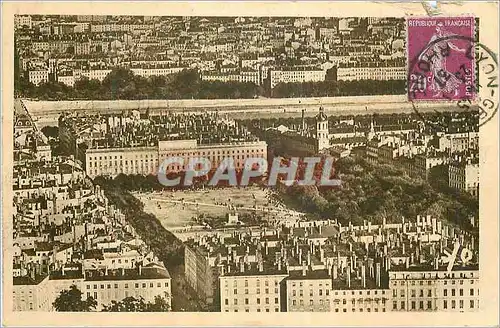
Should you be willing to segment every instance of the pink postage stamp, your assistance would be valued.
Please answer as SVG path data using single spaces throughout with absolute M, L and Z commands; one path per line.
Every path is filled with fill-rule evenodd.
M 424 17 L 420 18 L 407 18 L 407 44 L 409 65 L 408 70 L 408 96 L 411 101 L 459 100 L 474 99 L 476 93 L 475 68 L 474 59 L 475 47 L 474 43 L 475 37 L 475 19 L 471 17 Z

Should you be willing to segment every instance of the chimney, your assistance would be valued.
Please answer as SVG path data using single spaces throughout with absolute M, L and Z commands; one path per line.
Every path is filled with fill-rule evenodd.
M 434 270 L 436 270 L 436 272 L 439 268 L 439 266 L 438 257 L 435 257 L 434 262 Z
M 405 249 L 405 244 L 403 241 L 402 248 L 402 252 L 404 256 L 406 254 Z
M 375 275 L 376 285 L 378 287 L 380 287 L 381 283 L 381 265 L 380 263 L 376 263 L 376 277 Z
M 350 288 L 351 286 L 351 271 L 349 266 L 347 266 L 346 278 L 347 280 L 347 287 Z
M 307 268 L 306 263 L 304 260 L 302 263 L 302 275 L 305 276 L 307 271 Z
M 369 219 L 368 224 L 368 232 L 372 231 L 371 230 L 371 222 Z
M 221 267 L 221 274 L 219 275 L 224 276 L 225 274 L 225 267 L 223 264 Z
M 240 273 L 243 273 L 245 270 L 245 263 L 242 261 L 240 261 Z
M 309 251 L 307 258 L 307 265 L 310 266 L 311 266 L 311 254 Z
M 337 264 L 334 264 L 333 267 L 333 279 L 335 280 L 337 279 L 338 269 Z
M 142 275 L 142 264 L 139 264 L 138 267 L 138 271 L 139 275 Z
M 281 272 L 282 268 L 282 264 L 281 260 L 282 259 L 278 260 L 278 271 Z
M 259 270 L 259 272 L 263 272 L 264 271 L 263 268 L 263 262 L 261 259 L 258 264 Z
M 230 273 L 231 273 L 231 265 L 229 264 L 227 268 L 227 272 Z
M 409 267 L 409 260 L 410 260 L 407 256 L 405 260 L 406 268 L 407 270 Z
M 321 263 L 323 263 L 325 259 L 324 256 L 324 247 L 323 249 L 320 245 L 320 259 Z
M 363 288 L 366 288 L 366 268 L 364 264 L 363 264 L 361 268 L 361 275 Z

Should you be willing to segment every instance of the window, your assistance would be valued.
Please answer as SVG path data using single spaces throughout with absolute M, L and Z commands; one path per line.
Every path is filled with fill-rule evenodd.
M 450 305 L 452 305 L 452 309 L 455 309 L 456 305 L 456 304 L 455 300 L 452 300 L 452 304 Z
M 446 309 L 447 309 L 448 305 L 447 307 L 447 300 L 444 300 L 443 303 L 443 308 Z
M 452 291 L 452 296 L 455 296 L 455 289 L 450 290 Z
M 430 288 L 428 291 L 428 297 L 432 297 L 432 291 Z
M 257 304 L 260 304 L 260 298 L 257 298 Z
M 114 284 L 114 288 L 117 289 L 118 288 L 118 284 Z
M 238 304 L 238 300 L 236 299 L 234 299 L 234 305 L 237 305 Z
M 225 301 L 225 305 L 229 305 L 229 301 L 226 297 Z
M 292 296 L 296 296 L 296 290 L 293 290 L 292 292 Z
M 448 295 L 447 290 L 448 289 L 444 289 L 444 293 L 443 291 L 445 297 L 446 296 Z
M 235 288 L 233 292 L 236 296 L 237 293 L 237 289 Z
M 248 294 L 249 292 L 249 290 L 247 289 L 245 289 L 245 294 Z
M 247 298 L 245 298 L 245 305 L 248 305 L 249 303 L 249 299 Z
M 474 308 L 474 300 L 470 300 L 470 308 Z
M 310 300 L 310 306 L 313 306 L 314 304 L 313 300 Z
M 319 292 L 319 296 L 322 296 L 322 289 L 320 289 Z M 312 294 L 312 289 L 311 292 Z M 311 294 L 311 296 L 312 296 L 312 295 Z
M 244 286 L 247 287 L 248 287 L 248 280 L 245 280 L 244 282 Z
M 313 290 L 311 288 L 309 295 L 310 293 L 310 296 L 313 296 Z
M 474 294 L 474 289 L 470 289 L 470 296 L 473 296 Z
M 275 300 L 275 304 L 278 304 L 279 302 L 279 300 L 276 296 Z
M 397 308 L 397 301 L 393 301 L 393 309 L 396 310 Z
M 459 300 L 459 308 L 462 309 L 463 307 L 463 300 Z
M 266 297 L 265 300 L 265 304 L 269 304 L 269 298 Z
M 87 285 L 86 288 L 89 289 L 90 289 L 90 285 Z
M 419 309 L 423 309 L 424 307 L 424 303 L 425 302 L 421 301 L 419 303 Z
M 401 309 L 403 309 L 404 311 L 405 307 L 405 302 L 403 301 L 401 301 Z
M 463 296 L 463 289 L 460 289 L 459 291 L 459 295 L 462 296 Z
M 415 301 L 411 301 L 411 308 L 412 310 L 416 309 L 416 302 Z

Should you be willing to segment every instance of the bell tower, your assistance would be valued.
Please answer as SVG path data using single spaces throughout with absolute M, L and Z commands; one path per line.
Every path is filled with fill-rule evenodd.
M 322 151 L 322 150 L 330 147 L 329 136 L 328 119 L 325 113 L 324 112 L 324 108 L 320 106 L 319 113 L 315 118 L 316 118 L 316 129 L 317 149 L 318 151 Z

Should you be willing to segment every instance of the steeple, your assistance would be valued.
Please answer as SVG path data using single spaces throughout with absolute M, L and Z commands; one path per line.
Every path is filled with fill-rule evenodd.
M 319 110 L 319 114 L 315 117 L 316 121 L 316 136 L 315 136 L 317 140 L 317 152 L 321 151 L 326 148 L 329 148 L 330 144 L 329 139 L 329 137 L 328 118 L 324 112 L 324 108 L 321 106 Z

